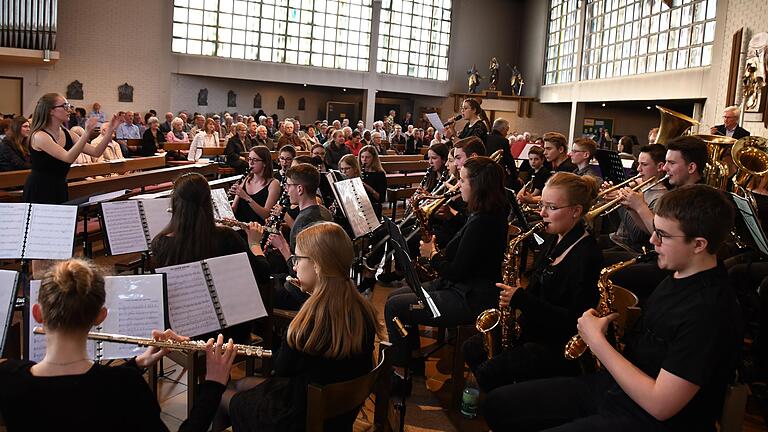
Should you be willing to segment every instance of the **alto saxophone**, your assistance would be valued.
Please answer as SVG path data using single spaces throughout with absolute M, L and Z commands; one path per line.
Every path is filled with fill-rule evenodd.
M 643 254 L 631 259 L 608 266 L 601 270 L 597 285 L 600 297 L 596 310 L 599 317 L 605 317 L 617 311 L 614 305 L 615 292 L 613 282 L 609 279 L 612 275 L 621 270 L 636 263 L 648 261 L 656 257 L 656 252 L 652 251 Z M 578 358 L 586 351 L 588 347 L 579 334 L 575 334 L 565 345 L 564 356 L 568 359 L 574 360 Z M 622 333 L 614 320 L 611 324 L 616 346 L 618 347 Z
M 490 360 L 499 350 L 506 351 L 511 347 L 513 340 L 517 340 L 521 333 L 521 328 L 511 307 L 503 307 L 487 309 L 477 316 L 476 323 L 476 328 L 483 335 L 484 344 Z M 502 270 L 502 276 L 503 284 L 510 286 L 520 286 L 521 248 L 524 241 L 532 235 L 542 230 L 545 226 L 545 222 L 538 222 L 527 231 L 513 238 L 509 243 L 505 255 Z M 500 336 L 493 333 L 500 332 Z

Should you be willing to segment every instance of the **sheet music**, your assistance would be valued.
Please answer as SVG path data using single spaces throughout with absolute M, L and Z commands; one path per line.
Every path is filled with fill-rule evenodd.
M 60 205 L 32 204 L 28 229 L 24 258 L 31 259 L 67 259 L 72 257 L 74 240 L 76 218 L 78 210 L 76 206 Z
M 149 230 L 149 242 L 151 245 L 151 240 L 161 231 L 167 226 L 171 219 L 172 215 L 168 210 L 171 207 L 170 198 L 160 198 L 162 199 L 145 200 L 141 200 L 144 212 L 144 214 Z
M 155 269 L 157 273 L 166 273 L 168 294 L 167 298 L 169 319 L 171 327 L 177 334 L 192 337 L 220 329 L 220 324 L 212 302 L 210 293 L 202 267 L 199 262 L 184 264 Z
M 115 202 L 102 203 L 102 213 L 104 220 L 111 255 L 118 255 L 127 253 L 147 251 L 149 249 L 142 222 L 138 202 L 134 201 L 119 201 Z
M 228 200 L 227 194 L 225 189 L 220 188 L 211 190 L 212 196 L 212 201 L 214 212 L 214 217 L 219 219 L 223 218 L 232 219 L 236 219 Z
M 88 199 L 88 203 L 96 203 L 104 201 L 108 201 L 113 199 L 124 195 L 131 190 L 125 189 L 124 190 L 120 190 L 103 194 L 100 194 L 92 196 Z M 112 163 L 125 161 L 123 160 L 113 160 L 108 162 Z
M 428 120 L 433 126 L 435 130 L 443 134 L 445 130 L 445 127 L 437 113 L 427 113 L 425 114 Z
M 101 325 L 99 331 L 107 333 L 113 333 L 142 338 L 151 338 L 151 333 L 153 329 L 165 330 L 165 311 L 163 274 L 157 274 L 145 275 L 117 276 L 105 277 L 106 305 L 108 312 L 107 318 Z M 140 354 L 147 348 L 134 345 L 103 342 L 102 359 L 109 359 L 130 358 Z
M 28 304 L 28 320 L 26 324 L 26 329 L 28 336 L 27 359 L 35 362 L 39 362 L 45 357 L 46 349 L 46 336 L 32 333 L 35 327 L 43 327 L 43 325 L 34 320 L 31 310 L 33 304 L 37 303 L 38 296 L 41 285 L 41 280 L 30 280 L 30 296 Z M 95 349 L 96 345 L 95 341 L 89 341 L 86 345 L 88 358 L 95 359 Z
M 739 214 L 755 244 L 755 245 L 764 255 L 768 255 L 768 243 L 766 242 L 766 238 L 759 221 L 756 217 L 756 211 L 747 199 L 734 193 L 730 192 L 733 201 L 736 205 L 739 211 L 736 217 L 739 218 Z
M 17 289 L 18 271 L 0 270 L 0 354 L 3 352 L 12 314 Z
M 0 205 L 0 230 L 3 234 L 0 238 L 0 258 L 21 258 L 23 249 L 26 228 L 27 214 L 30 204 L 22 203 L 9 203 Z
M 355 238 L 358 238 L 371 232 L 381 226 L 366 192 L 361 179 L 358 177 L 333 183 L 334 190 L 336 191 L 337 201 L 342 208 L 347 219 L 353 231 Z
M 243 322 L 263 317 L 267 315 L 257 284 L 246 253 L 241 253 L 233 255 L 211 258 L 206 260 L 223 313 L 228 327 Z

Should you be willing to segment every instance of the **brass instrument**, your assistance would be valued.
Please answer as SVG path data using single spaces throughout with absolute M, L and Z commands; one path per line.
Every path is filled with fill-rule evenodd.
M 694 119 L 678 112 L 656 105 L 656 107 L 659 111 L 661 116 L 659 129 L 656 142 L 660 144 L 665 144 L 672 139 L 683 135 L 693 126 L 701 124 Z
M 94 332 L 89 332 L 87 336 L 88 339 L 115 343 L 132 344 L 140 346 L 150 346 L 178 351 L 191 352 L 200 351 L 204 351 L 206 342 L 198 340 L 194 341 L 178 341 L 170 340 L 162 341 L 150 338 L 141 338 L 117 334 Z M 254 346 L 239 344 L 233 344 L 237 354 L 251 357 L 268 358 L 272 357 L 272 351 L 265 349 L 260 346 Z M 33 329 L 34 334 L 45 335 L 45 329 L 38 326 Z
M 749 188 L 750 184 L 755 177 L 762 176 L 768 173 L 768 139 L 762 137 L 752 136 L 748 136 L 738 140 L 731 149 L 731 154 L 733 161 L 737 168 L 737 171 L 732 178 L 733 188 L 733 192 L 748 199 L 752 205 L 756 208 L 755 198 Z
M 599 192 L 596 199 L 601 199 L 603 196 L 613 192 L 619 189 L 624 187 L 633 182 L 637 182 L 642 180 L 642 174 L 637 174 L 637 175 L 618 184 L 612 186 Z
M 512 341 L 520 337 L 521 329 L 513 310 L 509 306 L 487 309 L 480 313 L 476 320 L 476 328 L 483 335 L 484 343 L 489 359 L 498 353 L 500 348 L 504 352 L 511 347 Z M 542 230 L 545 226 L 545 222 L 538 222 L 527 231 L 513 238 L 509 243 L 504 258 L 502 270 L 502 283 L 509 286 L 519 286 L 521 282 L 519 273 L 521 264 L 521 247 L 524 241 L 532 235 Z
M 622 197 L 617 197 L 610 201 L 597 203 L 583 216 L 586 223 L 590 223 L 598 216 L 608 214 L 618 209 L 621 205 Z M 633 191 L 637 191 L 643 193 L 651 189 L 667 179 L 669 175 L 666 175 L 660 178 L 651 177 L 639 183 L 631 188 Z
M 634 258 L 608 266 L 601 270 L 597 285 L 600 296 L 599 302 L 596 308 L 599 317 L 604 317 L 616 312 L 622 314 L 626 314 L 626 306 L 633 306 L 637 303 L 637 298 L 633 297 L 628 303 L 634 302 L 634 304 L 617 305 L 616 293 L 616 288 L 610 279 L 612 275 L 621 270 L 636 263 L 648 261 L 656 256 L 656 252 L 649 252 Z M 579 334 L 576 334 L 565 344 L 564 355 L 567 359 L 577 359 L 586 351 L 588 347 Z M 618 320 L 614 320 L 611 324 L 617 346 L 619 345 L 623 330 L 617 323 Z M 625 306 L 624 308 L 616 306 Z
M 432 215 L 443 206 L 457 196 L 460 195 L 459 184 L 457 184 L 449 189 L 443 194 L 438 196 L 430 195 L 421 197 L 422 200 L 433 199 L 430 203 L 422 206 L 418 205 L 414 205 L 413 209 L 413 213 L 417 220 L 421 231 L 422 240 L 426 242 L 430 241 L 433 233 L 431 229 L 429 220 Z
M 696 135 L 694 136 L 702 140 L 707 144 L 708 160 L 704 172 L 704 180 L 706 184 L 722 190 L 726 190 L 729 174 L 729 170 L 727 164 L 721 161 L 722 158 L 726 151 L 731 151 L 732 147 L 737 141 L 736 139 L 720 135 Z

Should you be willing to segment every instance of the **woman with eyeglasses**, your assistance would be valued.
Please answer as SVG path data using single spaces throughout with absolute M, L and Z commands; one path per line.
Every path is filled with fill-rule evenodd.
M 510 349 L 488 359 L 482 338 L 478 335 L 471 338 L 462 347 L 468 364 L 474 373 L 480 388 L 487 392 L 498 387 L 520 381 L 554 376 L 575 375 L 580 372 L 579 363 L 565 359 L 563 352 L 565 344 L 575 332 L 576 321 L 584 311 L 595 306 L 599 297 L 597 282 L 603 263 L 602 254 L 595 239 L 585 229 L 582 217 L 592 205 L 597 195 L 597 185 L 592 177 L 560 172 L 549 178 L 542 192 L 539 211 L 549 235 L 536 259 L 527 287 L 510 286 L 496 283 L 501 290 L 498 305 L 502 307 L 510 306 L 513 311 L 520 310 L 519 321 L 522 331 L 520 338 Z
M 66 178 L 71 165 L 81 153 L 96 157 L 100 157 L 109 143 L 105 140 L 97 145 L 87 143 L 91 133 L 98 124 L 98 118 L 92 117 L 86 123 L 85 133 L 77 139 L 64 127 L 69 118 L 69 113 L 72 107 L 59 93 L 47 93 L 39 99 L 33 114 L 30 133 L 30 152 L 31 172 L 26 181 L 23 192 L 23 201 L 28 203 L 61 204 L 69 200 Z M 120 123 L 119 117 L 114 115 L 109 123 L 107 136 L 111 134 Z
M 262 225 L 269 216 L 271 210 L 278 201 L 281 191 L 279 183 L 273 177 L 273 163 L 269 149 L 264 146 L 255 146 L 250 151 L 247 159 L 249 170 L 244 182 L 235 183 L 230 190 L 235 196 L 232 208 L 237 220 L 244 222 L 257 222 Z
M 268 430 L 303 430 L 306 422 L 306 396 L 308 383 L 323 385 L 350 380 L 370 372 L 372 368 L 372 355 L 376 336 L 381 334 L 374 306 L 362 296 L 349 276 L 355 257 L 351 240 L 339 225 L 329 222 L 320 222 L 305 228 L 296 238 L 295 252 L 288 260 L 296 274 L 298 287 L 309 296 L 289 325 L 275 363 L 275 377 L 267 379 L 251 377 L 232 382 L 223 397 L 220 412 L 212 427 L 215 432 L 227 428 L 230 419 L 234 432 Z M 328 431 L 350 431 L 358 412 L 357 408 L 326 421 L 323 428 Z
M 411 385 L 406 373 L 407 368 L 420 371 L 422 364 L 411 359 L 412 351 L 419 348 L 418 325 L 449 326 L 474 323 L 476 317 L 480 312 L 497 304 L 499 290 L 495 285 L 501 278 L 501 266 L 506 244 L 509 205 L 505 195 L 503 169 L 489 158 L 480 156 L 468 159 L 461 169 L 460 191 L 462 199 L 467 202 L 470 215 L 466 222 L 441 251 L 436 251 L 434 239 L 422 244 L 420 252 L 423 257 L 430 260 L 431 266 L 440 276 L 426 287 L 442 316 L 435 318 L 428 307 L 414 308 L 420 299 L 407 287 L 392 292 L 385 306 L 385 314 L 395 373 L 393 379 L 396 393 L 409 394 Z M 412 327 L 407 336 L 403 337 L 394 321 L 396 317 L 406 326 Z

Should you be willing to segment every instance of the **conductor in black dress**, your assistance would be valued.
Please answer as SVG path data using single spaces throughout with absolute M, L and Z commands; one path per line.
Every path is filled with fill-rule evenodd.
M 69 120 L 69 113 L 72 107 L 63 96 L 57 93 L 47 93 L 39 99 L 33 114 L 30 135 L 30 150 L 31 172 L 26 181 L 23 192 L 23 201 L 28 203 L 61 204 L 69 200 L 66 178 L 71 165 L 82 152 L 95 157 L 101 156 L 110 141 L 104 139 L 97 145 L 90 145 L 87 140 L 98 123 L 98 118 L 94 117 L 88 119 L 85 126 L 85 132 L 75 143 L 69 131 L 63 125 Z M 114 115 L 109 123 L 105 136 L 110 136 L 121 121 Z

